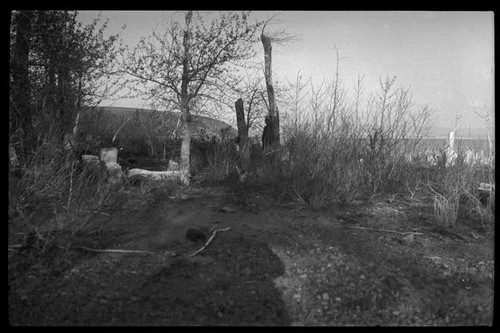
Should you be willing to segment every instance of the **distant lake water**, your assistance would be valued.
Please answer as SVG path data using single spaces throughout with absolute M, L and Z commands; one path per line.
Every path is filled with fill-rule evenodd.
M 483 150 L 486 152 L 488 149 L 488 140 L 472 139 L 466 139 L 456 138 L 454 144 L 456 149 L 465 149 L 469 148 L 478 151 Z M 432 149 L 438 149 L 448 144 L 448 139 L 443 138 L 437 139 L 439 138 L 431 138 L 429 139 L 423 139 L 422 143 L 426 146 Z M 493 149 L 495 149 L 495 141 L 496 140 L 492 139 Z

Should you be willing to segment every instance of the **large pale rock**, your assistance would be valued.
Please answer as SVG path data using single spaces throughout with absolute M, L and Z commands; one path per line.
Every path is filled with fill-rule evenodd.
M 83 170 L 97 173 L 101 172 L 105 164 L 101 162 L 97 156 L 91 155 L 82 155 L 81 157 L 81 161 L 83 166 Z
M 121 184 L 123 176 L 122 168 L 121 167 L 118 163 L 114 162 L 107 162 L 106 165 L 108 180 L 109 183 L 113 186 L 115 186 Z
M 102 148 L 100 151 L 100 157 L 99 155 L 100 160 L 104 162 L 105 163 L 111 163 L 109 162 L 117 163 L 118 149 L 113 147 L 109 148 Z

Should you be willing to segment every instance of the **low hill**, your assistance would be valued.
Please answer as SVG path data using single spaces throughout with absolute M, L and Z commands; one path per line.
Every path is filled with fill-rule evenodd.
M 237 136 L 237 130 L 226 123 L 222 121 L 205 116 L 197 115 L 193 115 L 192 128 L 192 132 L 195 136 L 202 134 L 206 135 L 210 137 L 214 136 L 218 138 L 222 137 L 224 132 L 231 137 Z M 150 112 L 152 110 L 127 107 L 115 107 L 107 106 L 98 108 L 120 117 L 128 117 L 133 115 L 137 111 L 141 113 L 146 112 Z M 161 111 L 172 117 L 172 122 L 177 122 L 180 116 L 180 112 L 166 111 Z
M 229 131 L 229 136 L 237 136 L 237 130 L 226 123 L 222 121 L 205 116 L 197 115 L 193 115 L 193 134 L 199 133 L 206 134 L 210 137 L 215 136 L 220 139 L 222 137 L 221 130 Z M 487 140 L 486 134 L 488 130 L 485 128 L 462 128 L 457 131 L 456 139 Z M 149 112 L 152 110 L 127 107 L 119 107 L 108 106 L 104 107 L 98 107 L 116 116 L 125 117 L 131 116 L 135 111 L 144 112 Z M 429 130 L 428 136 L 425 139 L 447 139 L 453 128 L 441 127 L 434 127 Z M 161 112 L 165 112 L 171 116 L 173 121 L 177 122 L 181 112 L 165 111 Z M 494 135 L 491 140 L 495 140 Z

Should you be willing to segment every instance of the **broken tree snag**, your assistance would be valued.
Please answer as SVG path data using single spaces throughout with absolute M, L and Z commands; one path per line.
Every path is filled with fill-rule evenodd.
M 263 130 L 262 139 L 262 151 L 267 152 L 272 148 L 271 146 L 273 130 L 273 126 L 271 118 L 269 115 L 265 117 L 265 125 Z
M 272 82 L 272 47 L 270 38 L 262 33 L 261 36 L 261 40 L 263 44 L 264 51 L 265 69 L 265 80 L 269 103 L 269 112 L 271 116 L 275 116 L 275 97 L 274 90 Z
M 240 97 L 235 103 L 236 116 L 237 120 L 238 133 L 239 155 L 241 168 L 245 171 L 248 171 L 250 164 L 250 152 L 248 138 L 248 126 L 245 121 L 245 117 L 243 103 L 243 101 Z
M 274 89 L 272 81 L 272 51 L 271 38 L 261 33 L 261 39 L 264 50 L 265 70 L 264 72 L 269 105 L 269 118 L 266 117 L 266 127 L 268 127 L 267 132 L 264 128 L 263 139 L 265 134 L 268 146 L 274 150 L 279 150 L 280 146 L 279 125 L 279 115 L 276 103 Z M 265 144 L 262 148 L 266 149 Z

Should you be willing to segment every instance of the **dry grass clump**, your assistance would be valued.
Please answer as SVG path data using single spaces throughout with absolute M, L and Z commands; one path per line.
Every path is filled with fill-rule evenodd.
M 101 170 L 85 170 L 74 157 L 69 155 L 46 143 L 38 148 L 20 168 L 18 173 L 9 172 L 9 225 L 15 225 L 22 228 L 26 233 L 55 228 L 59 230 L 63 229 L 73 234 L 85 226 L 88 220 L 88 212 L 100 210 L 102 206 L 109 202 L 112 197 L 112 193 Z
M 434 200 L 433 204 L 434 210 L 434 215 L 437 223 L 442 226 L 446 227 L 450 227 L 454 228 L 456 226 L 457 216 L 458 216 L 459 202 L 458 198 L 451 198 L 449 199 L 442 195 L 438 195 L 434 196 Z

